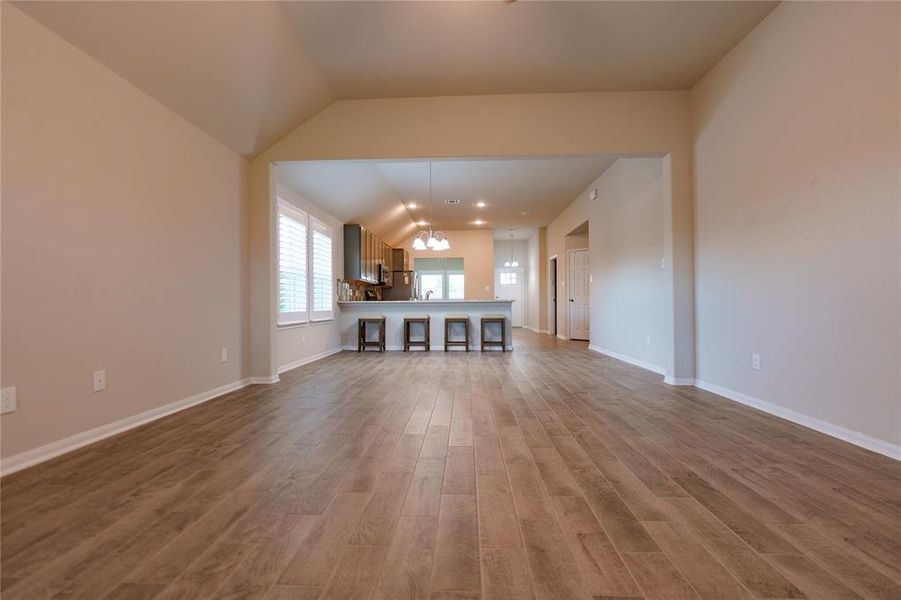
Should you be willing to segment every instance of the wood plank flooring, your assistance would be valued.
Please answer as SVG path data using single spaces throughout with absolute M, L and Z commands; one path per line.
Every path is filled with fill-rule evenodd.
M 342 353 L 284 374 L 280 384 L 247 388 L 8 477 L 0 481 L 0 592 L 4 598 L 348 598 L 399 599 L 852 598 L 901 599 L 901 464 L 693 388 L 666 387 L 657 375 L 588 351 L 584 345 L 517 330 L 514 353 Z

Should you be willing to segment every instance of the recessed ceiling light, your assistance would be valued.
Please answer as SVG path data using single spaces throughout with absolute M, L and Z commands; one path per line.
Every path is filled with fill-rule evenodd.
M 412 209 L 416 209 L 418 205 L 414 202 L 411 202 L 407 204 L 407 208 Z
M 484 208 L 486 205 L 486 203 L 485 202 L 480 200 L 476 204 L 476 206 L 480 208 Z
M 427 221 L 421 220 L 416 223 L 418 227 L 419 226 L 422 227 L 427 225 L 428 223 Z
M 531 214 L 527 211 L 523 211 L 519 214 L 525 216 Z
M 480 225 L 484 224 L 484 221 L 480 219 L 478 219 L 474 221 L 475 226 L 476 225 Z

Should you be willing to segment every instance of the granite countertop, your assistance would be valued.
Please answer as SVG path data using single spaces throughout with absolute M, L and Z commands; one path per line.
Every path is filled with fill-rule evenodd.
M 503 300 L 499 299 L 491 300 L 465 300 L 386 300 L 364 301 L 338 301 L 338 305 L 352 305 L 403 304 L 414 304 L 418 305 L 439 304 L 466 304 L 489 303 L 513 303 L 515 300 Z

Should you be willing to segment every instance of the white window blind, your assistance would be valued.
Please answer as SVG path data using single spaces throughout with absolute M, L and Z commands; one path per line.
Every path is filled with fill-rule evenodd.
M 278 278 L 279 286 L 278 309 L 278 324 L 302 322 L 308 320 L 307 292 L 307 274 L 308 270 L 307 251 L 307 215 L 279 198 L 278 203 Z
M 332 229 L 314 217 L 311 217 L 312 243 L 312 284 L 311 295 L 313 312 L 311 317 L 315 320 L 333 319 L 333 293 L 334 285 L 332 279 L 333 247 L 333 236 Z

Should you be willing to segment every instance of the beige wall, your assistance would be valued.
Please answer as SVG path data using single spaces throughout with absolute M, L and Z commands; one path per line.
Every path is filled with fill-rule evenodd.
M 407 239 L 404 246 L 410 252 L 411 260 L 415 258 L 462 258 L 464 266 L 464 291 L 465 299 L 494 299 L 494 277 L 493 273 L 494 255 L 494 239 L 492 230 L 449 230 L 445 232 L 451 244 L 451 249 L 447 251 L 436 252 L 429 250 L 418 251 L 412 249 L 412 239 Z
M 526 327 L 541 332 L 547 332 L 548 328 L 547 317 L 547 307 L 548 296 L 547 231 L 543 226 L 527 241 L 527 249 L 529 258 L 528 265 L 527 292 L 527 313 L 525 321 Z
M 278 327 L 276 337 L 276 360 L 280 372 L 341 349 L 341 333 L 338 318 L 337 298 L 333 307 L 335 318 L 328 321 Z M 334 248 L 332 270 L 333 279 L 343 279 L 344 260 L 343 223 L 301 195 L 294 189 L 279 180 L 277 184 L 278 196 L 333 228 Z
M 19 411 L 2 416 L 2 457 L 9 457 L 239 380 L 248 375 L 246 225 L 247 164 L 242 158 L 23 14 L 7 2 L 2 3 L 2 254 L 2 386 L 17 386 Z M 92 394 L 92 371 L 107 369 L 107 390 Z M 228 362 L 219 362 L 222 347 L 229 348 Z
M 693 284 L 691 163 L 689 97 L 688 92 L 638 92 L 626 93 L 546 94 L 338 101 L 253 160 L 251 169 L 252 337 L 254 375 L 266 377 L 274 372 L 274 281 L 272 277 L 272 221 L 269 162 L 279 160 L 371 158 L 408 158 L 546 156 L 589 154 L 667 154 L 667 184 L 672 200 L 665 208 L 669 285 L 675 292 L 668 316 L 677 343 L 682 345 L 683 362 L 667 365 L 676 375 L 690 377 L 693 373 Z
M 591 323 L 590 340 L 592 347 L 662 370 L 666 360 L 666 347 L 662 342 L 666 337 L 666 271 L 660 267 L 664 252 L 663 208 L 665 200 L 662 182 L 663 172 L 662 158 L 624 158 L 616 161 L 593 185 L 598 191 L 598 198 L 590 205 L 591 293 Z
M 899 76 L 899 5 L 895 3 L 782 3 L 701 81 L 694 92 L 697 274 L 697 378 L 787 411 L 896 445 L 899 441 Z M 751 353 L 761 354 L 761 370 L 751 369 Z

